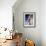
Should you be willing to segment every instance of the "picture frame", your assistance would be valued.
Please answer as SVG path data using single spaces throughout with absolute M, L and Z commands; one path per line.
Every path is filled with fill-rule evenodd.
M 36 12 L 24 12 L 23 15 L 23 23 L 24 27 L 32 27 L 30 28 L 36 27 Z

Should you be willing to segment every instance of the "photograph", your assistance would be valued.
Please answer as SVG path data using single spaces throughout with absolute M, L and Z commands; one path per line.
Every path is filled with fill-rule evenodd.
M 27 27 L 34 27 L 35 25 L 35 20 L 36 22 L 35 18 L 36 20 L 35 16 L 36 18 L 35 12 L 24 12 L 24 26 Z

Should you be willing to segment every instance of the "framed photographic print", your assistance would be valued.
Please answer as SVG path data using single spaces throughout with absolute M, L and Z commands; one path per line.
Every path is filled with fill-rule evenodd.
M 24 27 L 35 27 L 36 25 L 36 13 L 34 12 L 24 12 L 24 19 L 23 17 L 24 23 Z

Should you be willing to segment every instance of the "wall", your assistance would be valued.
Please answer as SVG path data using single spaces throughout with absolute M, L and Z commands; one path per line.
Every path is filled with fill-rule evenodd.
M 41 3 L 41 34 L 42 46 L 46 46 L 46 0 L 42 0 Z
M 0 0 L 0 27 L 8 27 L 6 28 L 12 29 L 12 7 L 16 1 L 17 0 Z
M 14 21 L 15 27 L 15 29 L 19 30 L 18 31 L 18 32 L 22 32 L 23 34 L 23 36 L 26 40 L 26 38 L 29 39 L 33 40 L 35 42 L 36 46 L 41 46 L 41 1 L 39 0 L 23 0 L 20 4 L 19 6 L 18 4 L 16 9 L 15 6 L 16 8 L 16 5 L 14 5 L 15 7 L 13 8 L 15 23 Z M 24 28 L 23 23 L 23 12 L 29 12 L 27 11 L 32 12 L 36 12 L 36 27 L 34 28 Z

